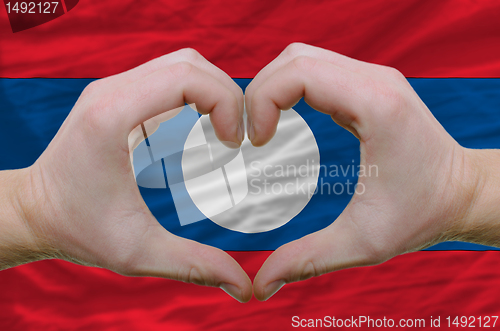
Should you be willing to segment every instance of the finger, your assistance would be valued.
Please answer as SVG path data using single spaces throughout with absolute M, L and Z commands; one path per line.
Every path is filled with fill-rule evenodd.
M 159 128 L 160 124 L 171 119 L 180 113 L 184 107 L 178 107 L 178 108 L 165 112 L 154 117 L 142 123 L 134 128 L 130 133 L 128 137 L 129 154 L 130 158 L 130 164 L 134 164 L 133 155 L 134 155 L 133 151 L 137 148 L 140 143 L 150 136 Z M 189 107 L 196 109 L 194 103 Z M 135 170 L 132 166 L 132 170 L 134 173 L 135 178 Z
M 292 43 L 276 58 L 260 71 L 248 86 L 245 91 L 246 103 L 247 107 L 251 107 L 251 101 L 253 94 L 269 77 L 299 56 L 306 56 L 315 58 L 319 60 L 324 61 L 353 72 L 368 72 L 376 70 L 377 67 L 383 67 L 354 59 L 332 51 L 301 43 Z
M 255 277 L 253 285 L 255 297 L 261 301 L 267 300 L 286 284 L 303 280 L 337 270 L 352 267 L 373 264 L 372 255 L 367 254 L 367 250 L 362 247 L 362 243 L 357 240 L 356 230 L 342 214 L 333 224 L 322 230 L 282 246 L 269 256 Z
M 94 101 L 94 105 L 90 109 L 90 121 L 103 126 L 100 131 L 109 131 L 109 139 L 117 138 L 123 141 L 121 135 L 128 135 L 133 129 L 145 121 L 166 111 L 180 107 L 186 103 L 194 103 L 198 111 L 203 114 L 209 114 L 217 136 L 222 142 L 233 147 L 238 147 L 243 139 L 243 122 L 238 107 L 238 103 L 234 94 L 218 81 L 208 74 L 187 62 L 180 62 L 162 70 L 157 71 L 137 81 L 122 87 L 110 95 L 103 96 Z
M 167 111 L 152 118 L 142 123 L 134 128 L 130 133 L 128 137 L 129 150 L 132 158 L 132 153 L 135 148 L 146 138 L 150 136 L 159 128 L 160 124 L 171 119 L 181 112 L 184 107 L 178 107 L 178 108 Z M 190 105 L 190 106 L 194 107 L 194 105 Z
M 241 112 L 243 112 L 243 93 L 240 87 L 222 70 L 207 60 L 198 52 L 191 48 L 186 48 L 165 55 L 145 63 L 139 66 L 122 73 L 106 78 L 112 86 L 119 87 L 126 85 L 141 79 L 155 72 L 166 68 L 180 62 L 188 62 L 200 69 L 211 75 L 232 92 L 237 99 Z
M 315 109 L 328 114 L 337 122 L 353 129 L 361 136 L 360 128 L 362 123 L 360 121 L 370 107 L 374 92 L 373 85 L 375 85 L 368 76 L 350 71 L 330 63 L 309 57 L 298 57 L 277 71 L 258 87 L 251 98 L 252 102 L 249 109 L 247 104 L 248 122 L 248 136 L 254 146 L 261 146 L 268 142 L 274 134 L 279 119 L 280 109 L 289 109 L 303 97 L 308 104 Z
M 156 220 L 152 220 L 157 226 L 151 226 L 144 236 L 141 245 L 136 246 L 136 251 L 141 253 L 135 255 L 125 268 L 119 267 L 117 271 L 130 276 L 146 276 L 161 277 L 206 286 L 219 287 L 240 302 L 246 302 L 250 300 L 252 295 L 252 284 L 248 276 L 237 262 L 222 250 L 173 235 L 158 224 Z

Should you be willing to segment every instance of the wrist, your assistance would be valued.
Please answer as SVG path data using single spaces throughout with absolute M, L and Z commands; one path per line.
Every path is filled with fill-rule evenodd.
M 463 197 L 464 207 L 464 211 L 462 216 L 459 221 L 455 240 L 463 241 L 492 246 L 500 247 L 500 175 L 498 170 L 500 167 L 500 150 L 476 150 L 464 148 L 464 159 L 463 166 L 464 180 L 462 184 L 466 188 L 461 192 L 457 192 L 456 194 Z M 461 203 L 459 198 L 456 203 Z
M 28 206 L 33 206 L 30 178 L 30 168 L 23 168 L 25 169 L 2 171 L 0 173 L 0 225 L 2 229 L 0 232 L 0 270 L 26 263 L 42 259 L 45 255 L 40 243 L 39 236 L 33 229 L 30 217 L 35 214 L 34 210 Z

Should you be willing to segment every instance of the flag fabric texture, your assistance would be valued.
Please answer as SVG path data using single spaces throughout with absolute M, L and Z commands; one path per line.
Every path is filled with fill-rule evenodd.
M 374 1 L 356 4 L 350 1 L 316 2 L 287 2 L 165 1 L 145 3 L 131 1 L 79 2 L 70 12 L 47 23 L 13 34 L 6 12 L 0 13 L 0 138 L 0 170 L 21 168 L 32 164 L 52 139 L 81 92 L 92 80 L 121 72 L 164 54 L 185 47 L 192 47 L 229 74 L 244 89 L 256 73 L 292 42 L 299 41 L 332 50 L 361 60 L 395 67 L 400 70 L 446 130 L 463 146 L 471 148 L 500 148 L 500 25 L 497 18 L 500 7 L 495 1 L 476 2 L 461 0 L 436 2 L 408 1 Z M 377 266 L 344 270 L 287 286 L 267 302 L 238 303 L 219 290 L 162 279 L 124 277 L 103 269 L 84 267 L 58 260 L 40 261 L 0 272 L 0 330 L 282 330 L 294 328 L 294 316 L 306 319 L 323 319 L 326 315 L 345 320 L 366 316 L 375 319 L 391 318 L 397 322 L 424 319 L 426 328 L 431 328 L 431 319 L 440 317 L 441 328 L 447 326 L 446 318 L 473 317 L 477 327 L 477 317 L 499 316 L 500 278 L 500 252 L 495 248 L 450 241 L 423 251 L 403 255 Z M 237 260 L 252 278 L 268 255 L 280 245 L 326 227 L 341 213 L 351 196 L 348 192 L 332 195 L 314 195 L 302 211 L 285 225 L 270 231 L 250 234 L 229 230 L 207 219 L 182 226 L 175 211 L 175 204 L 170 191 L 140 187 L 141 193 L 151 211 L 166 229 L 178 235 L 224 249 Z M 301 101 L 294 108 L 311 128 L 318 146 L 322 165 L 354 166 L 359 164 L 359 142 L 348 132 Z M 329 180 L 331 184 L 357 181 L 355 173 L 333 179 L 319 173 L 319 182 Z

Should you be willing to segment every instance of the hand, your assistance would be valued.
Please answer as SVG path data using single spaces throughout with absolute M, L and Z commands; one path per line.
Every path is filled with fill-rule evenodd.
M 270 140 L 275 132 L 281 109 L 289 109 L 303 97 L 310 106 L 319 111 L 331 115 L 334 122 L 353 133 L 360 141 L 361 167 L 377 166 L 378 176 L 358 178 L 365 188 L 363 194 L 355 194 L 341 215 L 327 228 L 280 247 L 266 260 L 254 281 L 254 293 L 257 299 L 266 300 L 285 284 L 345 268 L 378 264 L 396 255 L 421 249 L 445 240 L 461 239 L 498 245 L 499 231 L 497 223 L 495 235 L 485 235 L 485 231 L 474 230 L 477 216 L 472 218 L 480 193 L 484 188 L 484 174 L 476 171 L 478 160 L 486 157 L 483 152 L 463 149 L 440 125 L 414 91 L 402 74 L 393 68 L 361 62 L 330 51 L 302 44 L 292 44 L 258 74 L 245 91 L 246 108 L 248 113 L 248 135 L 254 145 L 259 146 Z M 491 201 L 481 204 L 492 206 Z M 499 195 L 496 187 L 497 200 Z
M 141 196 L 135 181 L 129 155 L 129 132 L 147 120 L 186 103 L 195 103 L 199 112 L 209 114 L 219 140 L 240 145 L 244 132 L 242 117 L 243 111 L 243 95 L 241 89 L 224 73 L 193 50 L 186 49 L 169 54 L 123 73 L 93 82 L 85 89 L 54 139 L 33 166 L 4 176 L 4 180 L 14 182 L 21 186 L 18 213 L 26 233 L 15 237 L 24 241 L 16 247 L 25 247 L 16 253 L 15 258 L 4 258 L 3 268 L 24 262 L 44 258 L 62 258 L 79 264 L 105 267 L 123 275 L 164 277 L 203 285 L 220 287 L 238 300 L 244 302 L 250 300 L 252 293 L 251 281 L 236 261 L 221 250 L 175 236 L 164 229 L 151 214 Z

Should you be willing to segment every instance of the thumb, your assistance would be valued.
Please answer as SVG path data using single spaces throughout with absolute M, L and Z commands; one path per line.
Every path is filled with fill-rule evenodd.
M 351 267 L 368 265 L 374 263 L 373 254 L 370 254 L 370 250 L 363 246 L 355 226 L 344 212 L 334 223 L 324 229 L 279 247 L 264 263 L 254 279 L 254 296 L 261 301 L 267 300 L 286 284 L 303 280 L 334 271 Z
M 240 302 L 248 302 L 252 295 L 252 284 L 250 278 L 236 261 L 225 252 L 217 248 L 176 236 L 164 229 L 161 225 L 151 226 L 145 236 L 141 245 L 131 263 L 122 273 L 128 276 L 148 276 L 159 277 L 207 286 L 218 287 Z

